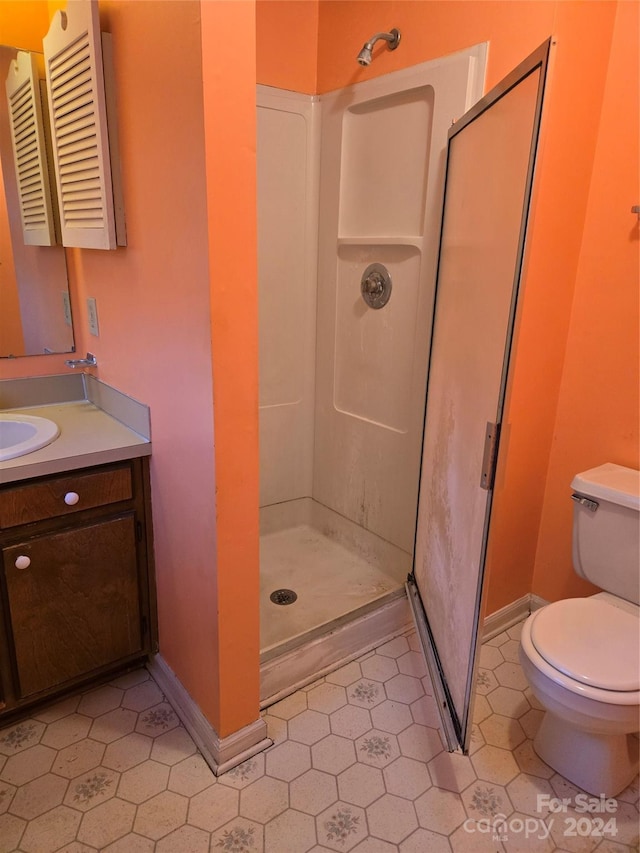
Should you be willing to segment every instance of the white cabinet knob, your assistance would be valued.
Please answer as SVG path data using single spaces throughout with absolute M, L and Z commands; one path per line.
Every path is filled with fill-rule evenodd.
M 69 506 L 73 506 L 78 503 L 79 499 L 78 493 L 74 492 L 69 492 L 65 494 L 64 499 L 65 504 Z
M 22 570 L 26 569 L 30 566 L 31 562 L 30 558 L 24 555 L 20 555 L 15 561 L 15 567 Z

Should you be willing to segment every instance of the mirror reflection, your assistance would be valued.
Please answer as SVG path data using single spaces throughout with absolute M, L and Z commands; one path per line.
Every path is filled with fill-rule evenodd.
M 23 234 L 9 120 L 8 105 L 4 84 L 12 62 L 16 60 L 18 49 L 0 45 L 0 328 L 0 357 L 14 357 L 74 351 L 74 343 L 68 284 L 65 250 L 61 245 L 49 246 L 25 245 Z

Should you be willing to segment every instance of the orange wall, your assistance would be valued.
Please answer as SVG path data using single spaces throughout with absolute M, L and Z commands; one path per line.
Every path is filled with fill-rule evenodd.
M 47 0 L 0 0 L 0 44 L 30 50 L 42 52 L 42 37 L 47 32 L 50 18 Z
M 98 361 L 98 378 L 150 405 L 152 424 L 152 489 L 161 653 L 210 720 L 214 719 L 218 708 L 216 616 L 217 612 L 214 448 L 212 442 L 213 416 L 207 217 L 207 202 L 203 179 L 206 165 L 204 141 L 200 4 L 189 0 L 100 1 L 101 26 L 112 33 L 128 247 L 114 251 L 69 250 L 79 352 L 94 351 Z M 96 297 L 101 337 L 87 334 L 86 297 Z
M 405 0 L 357 0 L 351 3 L 340 0 L 320 0 L 318 67 L 318 92 L 325 92 L 448 54 L 484 41 L 490 41 L 487 83 L 490 88 L 553 32 L 558 2 L 545 0 L 514 2 L 510 0 Z M 399 47 L 391 53 L 381 41 L 374 47 L 374 61 L 364 69 L 356 63 L 356 56 L 363 44 L 376 32 L 388 30 L 397 27 L 403 35 Z
M 202 6 L 202 32 L 204 85 L 206 180 L 211 302 L 210 315 L 212 340 L 217 544 L 217 571 L 218 617 L 216 621 L 219 666 L 218 687 L 219 705 L 213 718 L 215 730 L 223 737 L 257 718 L 259 702 L 258 661 L 259 657 L 258 422 L 258 332 L 256 203 L 255 0 L 236 0 L 222 3 L 205 2 Z
M 84 349 L 93 344 L 103 380 L 149 404 L 152 412 L 154 530 L 162 654 L 221 737 L 255 720 L 258 715 L 258 681 L 257 530 L 251 539 L 254 493 L 241 473 L 242 461 L 250 467 L 257 453 L 255 414 L 244 429 L 237 428 L 254 396 L 250 376 L 257 373 L 256 347 L 243 343 L 258 338 L 245 292 L 255 288 L 255 29 L 253 0 L 217 3 L 120 0 L 100 3 L 102 24 L 113 33 L 128 246 L 114 253 L 76 252 L 74 270 L 80 296 L 96 296 L 102 332 L 99 342 L 87 336 L 84 322 Z M 244 521 L 238 518 L 238 501 L 247 507 Z M 234 382 L 239 396 L 227 390 Z M 253 479 L 257 488 L 257 460 Z
M 640 150 L 639 145 L 639 56 L 640 10 L 638 3 L 620 2 L 618 6 L 584 231 L 546 487 L 533 582 L 533 592 L 549 600 L 592 593 L 595 589 L 571 572 L 571 540 L 572 504 L 569 498 L 571 480 L 576 473 L 608 461 L 640 469 L 639 440 L 640 401 L 639 348 L 640 289 L 639 272 L 640 224 L 629 208 L 638 203 Z
M 152 492 L 161 653 L 222 737 L 258 718 L 257 446 L 255 414 L 247 416 L 246 408 L 255 403 L 257 337 L 251 303 L 255 296 L 255 28 L 253 0 L 202 4 L 196 0 L 100 0 L 101 27 L 112 32 L 128 246 L 114 251 L 67 250 L 77 349 L 96 353 L 98 378 L 150 405 L 152 424 Z M 62 356 L 0 362 L 2 377 L 67 372 Z M 85 298 L 90 295 L 96 297 L 101 337 L 88 335 Z M 243 477 L 241 461 L 255 472 Z M 240 392 L 236 398 L 229 384 L 236 382 Z M 248 507 L 241 520 L 238 504 Z
M 504 421 L 504 437 L 497 478 L 487 566 L 486 612 L 492 612 L 531 591 L 552 441 L 580 251 L 616 7 L 617 3 L 562 0 L 551 2 L 393 2 L 364 0 L 352 3 L 320 0 L 318 71 L 318 90 L 322 92 L 444 55 L 484 41 L 489 41 L 487 89 L 496 83 L 550 35 L 556 40 L 552 57 L 529 238 L 517 336 Z M 361 44 L 375 32 L 399 27 L 403 41 L 394 53 L 381 46 L 370 67 L 363 69 L 354 61 Z
M 600 117 L 616 3 L 558 3 L 554 32 L 558 42 L 552 57 L 538 165 L 537 184 L 532 207 L 519 320 L 505 413 L 506 442 L 499 463 L 487 567 L 486 612 L 491 613 L 530 592 L 535 568 L 539 534 L 557 407 L 560 398 L 562 375 Z M 559 570 L 569 579 L 573 574 L 570 563 Z
M 318 0 L 256 0 L 256 29 L 258 35 L 256 49 L 258 83 L 308 94 L 316 94 L 317 87 Z

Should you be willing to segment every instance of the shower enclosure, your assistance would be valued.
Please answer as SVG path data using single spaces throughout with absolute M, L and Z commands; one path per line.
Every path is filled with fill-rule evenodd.
M 404 583 L 412 564 L 427 374 L 448 127 L 482 96 L 486 46 L 481 46 L 318 97 L 258 86 L 258 237 L 260 330 L 261 598 L 261 696 L 264 704 L 409 625 Z

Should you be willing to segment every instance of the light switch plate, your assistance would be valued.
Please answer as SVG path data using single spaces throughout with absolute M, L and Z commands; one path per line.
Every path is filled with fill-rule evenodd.
M 98 316 L 97 311 L 96 299 L 90 296 L 87 300 L 87 305 L 89 329 L 90 333 L 95 336 L 99 336 Z

